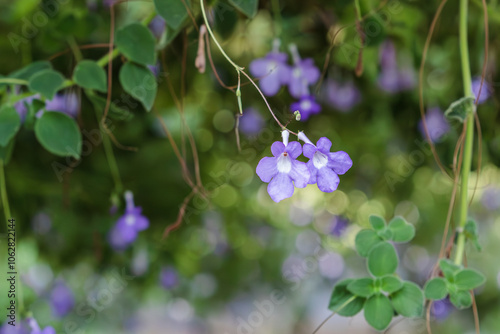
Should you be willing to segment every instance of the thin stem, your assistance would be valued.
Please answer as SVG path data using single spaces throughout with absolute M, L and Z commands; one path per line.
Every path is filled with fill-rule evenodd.
M 67 41 L 74 55 L 77 62 L 81 61 L 83 58 L 83 56 L 73 36 L 69 36 L 68 38 L 67 36 Z
M 112 176 L 115 184 L 115 188 L 118 194 L 123 190 L 123 185 L 121 181 L 120 174 L 116 160 L 113 152 L 113 148 L 110 140 L 108 136 L 104 134 L 102 136 L 103 140 L 103 144 L 105 153 Z M 104 129 L 101 130 L 104 132 Z
M 13 84 L 24 85 L 28 85 L 29 82 L 25 80 L 14 78 L 0 78 L 0 84 Z
M 465 123 L 466 130 L 464 146 L 461 184 L 460 205 L 457 246 L 455 257 L 455 264 L 461 264 L 463 259 L 465 244 L 465 239 L 464 228 L 467 220 L 468 204 L 468 185 L 472 161 L 472 156 L 474 137 L 474 116 L 471 112 L 466 118 Z M 459 35 L 461 62 L 463 81 L 464 96 L 472 96 L 471 83 L 471 77 L 469 61 L 467 34 L 467 12 L 468 0 L 460 0 L 460 26 Z M 475 106 L 473 111 L 475 113 Z
M 345 307 L 350 303 L 357 297 L 355 296 L 353 296 L 343 303 L 340 308 L 339 308 L 330 315 L 316 328 L 312 334 L 316 334 L 328 320 L 330 320 L 334 315 Z
M 2 202 L 5 218 L 8 227 L 8 220 L 12 218 L 8 199 L 5 178 L 4 166 L 4 162 L 1 158 L 0 161 L 0 187 Z M 7 230 L 9 229 L 7 226 Z
M 115 58 L 120 55 L 120 50 L 116 48 L 112 51 L 111 55 L 107 54 L 100 58 L 97 62 L 97 63 L 100 67 L 104 67 L 109 61 L 114 59 Z
M 356 16 L 358 21 L 362 21 L 363 20 L 361 14 L 361 9 L 360 5 L 359 0 L 355 0 L 354 2 L 356 11 Z

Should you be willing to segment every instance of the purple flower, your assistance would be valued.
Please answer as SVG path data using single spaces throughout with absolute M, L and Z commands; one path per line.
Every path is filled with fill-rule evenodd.
M 307 120 L 312 114 L 316 114 L 320 112 L 321 110 L 321 106 L 315 101 L 315 97 L 311 95 L 305 95 L 301 97 L 300 101 L 292 103 L 290 109 L 293 112 L 297 110 L 299 111 L 301 116 L 300 120 L 303 121 Z
M 27 325 L 25 321 L 16 320 L 15 325 L 16 326 L 9 325 L 6 321 L 0 328 L 0 334 L 30 334 L 30 330 L 28 325 Z
M 179 278 L 177 272 L 174 268 L 170 267 L 164 267 L 161 269 L 160 276 L 160 282 L 162 286 L 166 289 L 171 289 L 177 286 L 179 282 Z
M 481 202 L 488 210 L 492 211 L 496 210 L 500 208 L 500 189 L 499 187 L 489 186 L 484 192 L 481 199 Z
M 359 90 L 351 80 L 342 84 L 330 79 L 327 83 L 324 93 L 326 96 L 326 101 L 334 108 L 342 112 L 348 112 L 356 105 L 361 101 L 361 94 Z
M 296 98 L 300 98 L 305 95 L 309 95 L 309 90 L 308 86 L 316 83 L 320 77 L 320 73 L 319 69 L 315 66 L 312 58 L 309 58 L 301 60 L 296 46 L 293 44 L 289 47 L 293 58 L 294 64 L 291 70 L 289 79 L 288 83 L 289 91 L 292 96 Z
M 264 119 L 258 111 L 254 108 L 251 107 L 244 110 L 243 115 L 239 119 L 239 130 L 243 133 L 248 136 L 256 136 L 261 132 L 265 125 Z
M 133 243 L 137 237 L 139 232 L 148 228 L 149 226 L 149 220 L 141 214 L 143 208 L 139 207 L 135 207 L 132 192 L 128 191 L 125 193 L 126 205 L 125 214 L 121 217 L 120 217 L 110 233 L 110 245 L 116 250 L 123 250 Z
M 148 69 L 154 74 L 154 76 L 158 78 L 160 71 L 160 64 L 158 63 L 154 65 L 147 65 Z
M 160 16 L 158 15 L 157 14 L 149 24 L 148 26 L 151 31 L 156 38 L 160 38 L 163 33 L 166 24 L 164 19 Z
M 299 138 L 305 142 L 304 147 L 304 156 L 310 159 L 307 164 L 310 173 L 309 184 L 317 183 L 318 188 L 324 192 L 332 192 L 336 190 L 340 181 L 338 176 L 346 173 L 352 166 L 352 161 L 348 154 L 344 151 L 330 152 L 332 144 L 330 140 L 325 137 L 320 138 L 315 146 L 302 132 L 299 132 Z
M 284 199 L 291 197 L 294 192 L 294 186 L 301 188 L 306 187 L 310 174 L 308 169 L 305 163 L 295 160 L 302 154 L 302 146 L 296 141 L 288 143 L 289 133 L 287 130 L 282 131 L 283 142 L 274 142 L 270 148 L 274 157 L 265 157 L 261 159 L 256 169 L 257 174 L 263 182 L 269 183 L 267 190 L 270 196 L 275 202 L 279 202 Z
M 413 69 L 407 66 L 401 69 L 398 68 L 396 60 L 396 51 L 394 45 L 391 41 L 385 41 L 380 49 L 379 56 L 381 67 L 381 72 L 377 81 L 380 88 L 387 92 L 392 93 L 412 89 L 415 85 L 415 75 Z
M 37 94 L 25 98 L 19 101 L 14 104 L 14 107 L 19 115 L 22 124 L 24 122 L 28 113 L 28 106 L 32 103 L 34 99 L 38 99 L 41 97 Z
M 56 334 L 56 333 L 55 329 L 51 326 L 46 327 L 42 330 L 39 326 L 37 322 L 34 318 L 28 318 L 27 320 L 29 325 L 31 328 L 32 329 L 30 334 Z
M 442 320 L 446 319 L 453 310 L 454 308 L 452 304 L 449 300 L 448 297 L 444 298 L 445 299 L 434 301 L 432 304 L 431 311 L 433 316 L 438 320 Z
M 52 100 L 46 100 L 44 109 L 38 111 L 36 114 L 36 117 L 39 118 L 44 114 L 44 110 L 51 111 L 55 111 L 64 113 L 73 118 L 77 116 L 80 103 L 77 94 L 73 92 L 62 94 L 56 94 Z
M 346 229 L 349 222 L 346 218 L 343 218 L 339 216 L 335 216 L 332 221 L 332 224 L 330 228 L 330 232 L 333 236 L 339 237 L 343 234 Z
M 287 55 L 276 51 L 272 51 L 263 58 L 256 59 L 250 63 L 249 68 L 252 75 L 260 78 L 259 81 L 259 86 L 263 93 L 268 96 L 273 96 L 278 92 L 282 85 L 287 84 L 290 76 L 290 68 L 286 63 L 287 59 Z
M 488 82 L 484 81 L 481 90 L 481 96 L 479 97 L 478 104 L 482 104 L 483 103 L 489 98 L 493 91 L 492 87 L 491 86 Z M 479 93 L 479 89 L 481 85 L 481 77 L 475 77 L 473 81 L 472 82 L 472 92 L 473 92 L 476 99 Z
M 427 128 L 430 138 L 431 142 L 437 142 L 450 130 L 450 126 L 446 119 L 444 115 L 438 107 L 434 107 L 427 110 L 425 118 Z M 421 119 L 418 126 L 423 137 L 426 138 L 425 128 Z
M 62 281 L 58 281 L 55 285 L 50 294 L 50 302 L 52 309 L 54 315 L 58 317 L 63 317 L 69 313 L 73 308 L 75 304 L 75 299 L 73 293 L 67 285 Z

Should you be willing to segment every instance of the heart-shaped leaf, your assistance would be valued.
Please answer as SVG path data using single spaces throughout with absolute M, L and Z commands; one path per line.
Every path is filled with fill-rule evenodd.
M 402 288 L 396 292 L 391 295 L 392 304 L 397 312 L 401 315 L 407 317 L 418 317 L 422 316 L 424 307 L 424 295 L 421 289 L 413 282 L 405 281 Z
M 119 80 L 125 91 L 133 97 L 141 102 L 146 110 L 150 111 L 153 105 L 157 91 L 157 84 L 156 79 L 150 70 L 142 66 L 129 62 L 122 66 L 119 75 Z
M 351 279 L 347 279 L 337 283 L 332 293 L 329 304 L 328 308 L 332 311 L 342 316 L 348 317 L 353 316 L 359 312 L 363 307 L 365 299 L 360 297 L 355 297 L 352 293 L 347 290 L 347 286 L 354 280 Z M 354 297 L 354 299 L 348 303 L 347 302 Z
M 373 285 L 374 281 L 372 278 L 362 278 L 360 279 L 356 279 L 347 285 L 347 289 L 353 294 L 357 296 L 364 297 L 369 297 L 375 293 L 375 290 Z
M 370 273 L 374 276 L 379 277 L 387 275 L 394 273 L 397 268 L 398 264 L 398 257 L 393 245 L 387 242 L 381 242 L 371 249 L 368 255 L 367 262 L 367 266 Z
M 474 101 L 475 101 L 474 97 L 464 97 L 452 103 L 444 113 L 447 118 L 451 119 L 455 119 L 463 123 L 469 114 L 471 114 L 474 110 Z
M 187 17 L 188 15 L 186 8 L 182 0 L 153 0 L 158 14 L 164 18 L 167 25 L 176 31 L 178 29 Z M 186 5 L 189 6 L 189 1 L 185 0 Z
M 360 256 L 364 257 L 368 256 L 369 251 L 377 244 L 383 241 L 377 234 L 374 230 L 369 229 L 365 229 L 358 232 L 355 239 L 355 243 L 356 249 Z
M 82 137 L 77 124 L 74 119 L 63 113 L 47 111 L 36 121 L 35 128 L 35 134 L 39 142 L 45 149 L 54 154 L 60 156 L 71 156 L 78 160 L 81 153 Z
M 150 30 L 142 24 L 136 23 L 132 23 L 118 30 L 116 33 L 115 43 L 122 53 L 129 59 L 137 63 L 144 65 L 154 65 L 156 61 L 155 40 L 154 36 Z
M 428 281 L 424 287 L 425 295 L 427 299 L 438 300 L 445 298 L 448 293 L 447 287 L 445 279 L 444 279 L 440 277 L 436 277 Z
M 30 77 L 29 84 L 29 88 L 31 91 L 39 93 L 48 99 L 52 99 L 57 91 L 62 88 L 64 81 L 64 77 L 58 72 L 50 69 L 46 69 L 39 72 Z
M 392 276 L 385 276 L 381 278 L 380 285 L 382 290 L 390 294 L 395 292 L 402 288 L 403 287 L 403 283 L 398 277 Z
M 364 308 L 364 316 L 366 320 L 371 326 L 377 330 L 383 330 L 388 327 L 392 319 L 394 312 L 393 308 L 389 299 L 385 295 L 381 294 L 377 294 L 369 298 L 366 302 Z
M 392 240 L 395 242 L 408 242 L 412 240 L 415 235 L 415 227 L 411 224 L 407 223 L 404 218 L 400 217 L 395 217 L 389 222 L 388 227 L 392 232 Z
M 5 106 L 0 109 L 0 146 L 5 147 L 11 140 L 15 135 L 19 129 L 21 124 L 20 117 L 15 108 L 11 106 Z
M 35 74 L 43 70 L 52 69 L 52 64 L 48 61 L 36 61 L 31 63 L 25 67 L 15 71 L 10 74 L 9 77 L 25 80 L 30 80 L 31 77 Z
M 386 224 L 385 220 L 381 217 L 376 215 L 372 215 L 369 217 L 369 221 L 372 227 L 375 231 L 380 231 L 386 228 Z
M 100 67 L 96 62 L 89 60 L 81 60 L 75 68 L 73 75 L 73 79 L 75 83 L 83 88 L 105 92 L 107 91 L 106 74 L 103 68 Z
M 485 283 L 485 277 L 481 273 L 476 270 L 472 269 L 464 269 L 455 274 L 454 281 L 456 285 L 459 290 L 471 290 L 480 286 Z

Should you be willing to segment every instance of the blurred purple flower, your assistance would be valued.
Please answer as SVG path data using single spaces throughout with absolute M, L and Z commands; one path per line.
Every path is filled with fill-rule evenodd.
M 412 68 L 406 66 L 399 70 L 396 60 L 396 52 L 394 44 L 390 41 L 385 41 L 382 45 L 379 52 L 379 59 L 381 66 L 381 72 L 377 80 L 380 88 L 385 91 L 391 93 L 412 89 L 415 85 L 415 74 Z
M 312 114 L 316 114 L 320 112 L 321 110 L 321 106 L 315 101 L 315 97 L 312 95 L 305 95 L 301 97 L 300 101 L 292 103 L 290 109 L 293 113 L 297 110 L 299 111 L 301 116 L 300 120 L 303 121 L 307 120 Z
M 56 94 L 53 99 L 45 101 L 45 108 L 40 110 L 36 113 L 36 117 L 39 118 L 43 115 L 45 109 L 47 111 L 55 111 L 64 113 L 73 118 L 77 118 L 78 110 L 80 105 L 78 97 L 75 92 L 70 92 L 62 94 Z
M 489 186 L 484 192 L 481 199 L 481 204 L 489 210 L 492 211 L 496 210 L 500 208 L 500 188 L 495 186 Z
M 259 112 L 255 108 L 249 107 L 243 111 L 243 115 L 239 119 L 239 130 L 246 135 L 250 137 L 258 135 L 261 132 L 265 125 L 264 119 Z
M 120 217 L 110 233 L 110 245 L 116 250 L 123 250 L 133 243 L 137 237 L 139 232 L 148 228 L 149 226 L 149 220 L 141 214 L 143 208 L 139 207 L 135 207 L 132 192 L 128 191 L 125 193 L 126 205 L 125 214 L 121 217 Z
M 438 321 L 446 319 L 453 310 L 454 308 L 452 304 L 449 300 L 448 297 L 444 298 L 445 299 L 435 301 L 432 303 L 431 312 L 432 314 Z
M 361 101 L 361 94 L 359 90 L 352 81 L 344 82 L 346 83 L 341 84 L 331 79 L 328 79 L 324 93 L 326 96 L 326 101 L 334 108 L 342 112 L 348 112 L 356 105 Z
M 429 135 L 432 142 L 437 142 L 450 130 L 450 126 L 446 119 L 444 115 L 438 107 L 434 107 L 429 109 L 428 108 L 425 118 Z M 424 138 L 426 138 L 426 135 L 422 119 L 420 120 L 418 126 L 419 130 Z
M 291 44 L 289 48 L 293 58 L 294 64 L 291 70 L 289 79 L 288 83 L 289 91 L 292 96 L 296 98 L 300 98 L 305 95 L 309 95 L 309 90 L 308 86 L 316 83 L 320 77 L 320 73 L 319 69 L 315 66 L 312 58 L 309 58 L 301 60 L 299 53 L 295 44 Z
M 28 113 L 28 106 L 32 103 L 34 99 L 38 99 L 40 98 L 39 94 L 37 94 L 25 98 L 19 101 L 14 104 L 14 107 L 19 115 L 22 123 L 24 122 Z
M 176 270 L 172 267 L 162 267 L 162 268 L 160 272 L 160 284 L 166 289 L 171 289 L 176 287 L 179 283 L 179 278 Z
M 166 23 L 164 19 L 160 16 L 158 15 L 157 14 L 149 24 L 148 26 L 151 31 L 156 38 L 160 38 L 162 34 L 165 29 Z
M 63 317 L 69 313 L 73 308 L 75 304 L 75 300 L 74 295 L 70 288 L 62 281 L 57 281 L 54 286 L 50 294 L 50 302 L 53 313 L 56 317 Z
M 302 147 L 299 142 L 288 142 L 289 136 L 289 131 L 282 130 L 283 142 L 274 142 L 270 148 L 274 157 L 265 157 L 261 159 L 256 169 L 257 174 L 263 182 L 269 183 L 267 190 L 270 196 L 275 202 L 279 202 L 284 199 L 291 197 L 294 192 L 294 186 L 301 188 L 306 187 L 309 176 L 309 172 L 305 163 L 295 160 L 302 154 Z
M 485 102 L 491 95 L 493 91 L 492 87 L 491 86 L 488 82 L 484 81 L 481 90 L 481 96 L 479 97 L 478 104 L 481 104 Z M 481 85 L 481 77 L 475 77 L 472 82 L 472 92 L 473 92 L 476 99 L 479 93 L 479 89 Z
M 330 233 L 335 236 L 338 237 L 342 236 L 342 235 L 345 231 L 347 227 L 349 222 L 348 219 L 339 216 L 335 216 L 332 220 L 332 224 L 330 229 Z
M 0 334 L 30 334 L 30 329 L 26 322 L 24 321 L 16 320 L 15 326 L 9 325 L 6 321 L 0 328 Z
M 272 51 L 263 58 L 256 59 L 250 63 L 249 68 L 250 71 L 253 76 L 259 77 L 259 86 L 264 94 L 268 96 L 273 96 L 280 90 L 281 86 L 288 83 L 290 74 L 290 69 L 286 62 L 288 57 L 285 53 L 281 53 L 276 51 Z
M 28 318 L 27 320 L 29 325 L 31 328 L 31 333 L 29 334 L 56 334 L 56 333 L 55 329 L 51 326 L 46 327 L 42 330 L 39 326 L 37 322 L 34 318 Z
M 303 155 L 310 159 L 307 163 L 308 168 L 310 173 L 309 184 L 317 183 L 318 188 L 324 192 L 332 192 L 336 190 L 340 181 L 338 175 L 344 175 L 352 166 L 352 161 L 348 154 L 344 151 L 330 152 L 332 144 L 328 138 L 322 136 L 318 141 L 316 146 L 301 132 L 299 132 L 299 138 L 305 142 Z
M 160 64 L 158 63 L 154 65 L 147 65 L 148 69 L 153 73 L 156 78 L 159 76 L 160 72 Z

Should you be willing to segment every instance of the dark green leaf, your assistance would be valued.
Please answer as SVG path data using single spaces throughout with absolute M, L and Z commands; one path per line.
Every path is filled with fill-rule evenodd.
M 456 265 L 449 260 L 447 259 L 441 259 L 439 263 L 439 266 L 443 274 L 449 281 L 452 280 L 456 273 L 460 271 L 461 267 Z
M 379 231 L 384 230 L 386 226 L 386 222 L 385 221 L 382 217 L 376 215 L 372 215 L 369 217 L 369 221 L 372 227 L 375 231 Z
M 445 112 L 445 116 L 449 119 L 454 119 L 458 120 L 463 123 L 469 114 L 473 113 L 474 107 L 474 101 L 475 101 L 474 97 L 464 97 L 452 103 Z
M 352 281 L 352 282 L 348 284 L 347 289 L 353 294 L 357 296 L 364 297 L 368 297 L 374 294 L 375 292 L 374 288 L 373 283 L 374 282 L 372 278 L 363 278 L 359 279 L 356 279 Z
M 164 18 L 168 26 L 175 30 L 179 28 L 188 15 L 186 8 L 182 0 L 153 0 L 158 14 Z M 185 0 L 186 4 L 189 5 L 189 0 Z
M 479 243 L 478 238 L 479 237 L 477 223 L 473 220 L 468 220 L 464 228 L 464 232 L 466 237 L 467 238 L 473 242 L 475 246 L 478 251 L 481 251 L 481 247 Z
M 376 232 L 370 229 L 361 230 L 356 236 L 355 243 L 356 249 L 360 256 L 366 257 L 372 248 L 379 243 L 383 241 L 376 233 Z
M 471 290 L 485 283 L 485 277 L 481 273 L 476 270 L 472 269 L 464 269 L 455 274 L 454 281 L 459 290 Z
M 252 18 L 256 15 L 258 6 L 258 0 L 230 0 L 228 1 L 232 4 L 239 10 L 248 17 Z
M 21 124 L 20 116 L 18 114 L 15 108 L 11 106 L 5 106 L 0 109 L 0 146 L 5 147 L 11 140 L 15 135 L 19 129 Z
M 108 113 L 108 117 L 115 120 L 122 121 L 127 121 L 133 118 L 133 114 L 128 110 L 120 107 L 111 101 Z M 106 99 L 98 95 L 94 94 L 90 91 L 86 91 L 87 96 L 98 110 L 102 112 L 104 111 L 106 104 Z
M 395 250 L 393 245 L 387 242 L 382 242 L 372 248 L 368 255 L 367 262 L 367 266 L 370 273 L 375 276 L 379 277 L 394 273 L 397 268 L 398 264 L 398 258 Z
M 403 287 L 403 283 L 402 282 L 398 277 L 392 276 L 385 276 L 381 278 L 381 289 L 385 292 L 389 293 L 389 294 L 393 293 L 397 291 Z
M 81 86 L 82 88 L 106 92 L 107 90 L 106 74 L 103 68 L 100 67 L 96 62 L 89 60 L 84 60 L 79 62 L 75 68 L 73 75 L 73 79 L 77 85 Z
M 389 222 L 388 227 L 392 232 L 392 240 L 395 242 L 408 242 L 412 240 L 415 234 L 415 229 L 413 225 L 406 222 L 404 218 L 400 217 L 395 217 Z
M 472 299 L 471 295 L 469 291 L 460 290 L 455 292 L 450 293 L 450 300 L 451 302 L 456 308 L 461 309 L 470 307 L 472 304 Z
M 64 77 L 60 73 L 50 69 L 46 69 L 39 72 L 35 74 L 30 78 L 29 83 L 29 88 L 31 91 L 39 93 L 48 99 L 52 99 L 57 91 L 61 88 L 64 82 Z
M 347 290 L 347 285 L 354 281 L 351 279 L 347 279 L 337 283 L 332 293 L 329 304 L 328 308 L 332 311 L 342 316 L 348 317 L 353 316 L 359 312 L 363 307 L 365 299 L 360 297 L 356 297 L 350 302 L 347 305 L 346 302 L 355 296 Z
M 116 34 L 115 42 L 117 46 L 127 58 L 137 63 L 144 65 L 154 65 L 156 61 L 155 38 L 149 29 L 143 25 L 138 23 L 132 23 L 118 30 Z
M 37 73 L 43 70 L 52 69 L 52 64 L 48 61 L 36 61 L 10 74 L 9 77 L 25 80 L 29 81 L 32 76 Z
M 119 75 L 119 80 L 125 91 L 133 97 L 141 102 L 146 110 L 150 111 L 153 105 L 157 91 L 157 82 L 152 72 L 148 69 L 142 66 L 129 62 L 122 66 Z
M 396 311 L 401 315 L 407 317 L 418 317 L 422 316 L 423 311 L 424 307 L 424 295 L 421 289 L 413 282 L 405 281 L 402 288 L 393 294 L 391 296 L 392 303 Z
M 390 301 L 386 296 L 381 294 L 377 294 L 369 298 L 366 302 L 364 308 L 364 316 L 366 320 L 371 326 L 377 330 L 383 330 L 388 327 L 392 319 L 394 313 L 393 308 Z
M 445 279 L 444 279 L 440 277 L 437 277 L 432 279 L 427 282 L 424 288 L 426 298 L 428 299 L 435 300 L 440 300 L 444 298 L 445 298 L 448 293 L 447 287 Z
M 78 126 L 74 119 L 73 119 L 64 113 L 45 111 L 40 119 L 38 119 L 35 125 L 35 134 L 38 140 L 45 149 L 54 154 L 60 156 L 70 156 L 78 159 L 81 153 L 82 139 Z
M 214 8 L 214 18 L 215 20 L 214 25 L 214 29 L 224 40 L 230 37 L 234 31 L 236 27 L 238 22 L 239 14 L 234 8 L 225 2 L 219 0 Z

